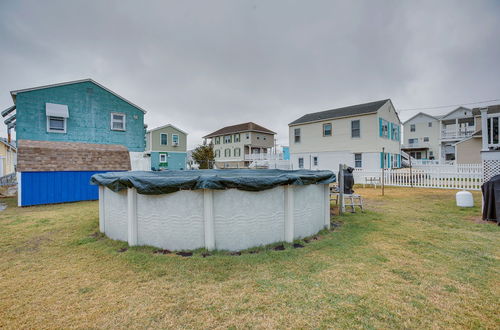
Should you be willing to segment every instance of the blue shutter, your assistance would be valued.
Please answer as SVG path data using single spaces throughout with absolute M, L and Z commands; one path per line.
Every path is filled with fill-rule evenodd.
M 388 125 L 388 137 L 389 139 L 393 139 L 392 132 L 392 126 L 393 124 L 389 122 Z
M 380 152 L 380 168 L 384 168 L 384 153 L 382 152 Z
M 383 135 L 383 119 L 381 118 L 379 118 L 379 136 L 382 137 Z
M 401 168 L 401 154 L 398 154 L 397 157 L 397 162 L 398 168 Z
M 389 153 L 388 152 L 387 159 L 388 157 L 387 162 L 387 168 L 391 168 L 391 163 L 392 165 L 391 160 L 391 155 L 393 154 Z

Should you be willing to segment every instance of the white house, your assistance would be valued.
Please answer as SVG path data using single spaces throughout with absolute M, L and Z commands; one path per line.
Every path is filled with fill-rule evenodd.
M 313 113 L 309 113 L 290 123 L 289 128 L 290 157 L 293 169 L 328 169 L 336 171 L 341 163 L 357 168 L 372 169 L 377 169 L 383 166 L 387 168 L 396 168 L 401 166 L 401 147 L 400 143 L 401 123 L 398 115 L 390 99 L 384 100 Z
M 434 116 L 421 112 L 420 112 L 403 123 L 404 135 L 404 142 L 403 140 L 402 150 L 408 153 L 412 157 L 419 160 L 421 159 L 430 160 L 439 160 L 440 156 L 440 121 L 439 117 Z
M 271 158 L 271 149 L 275 147 L 275 141 L 274 136 L 276 133 L 264 127 L 251 122 L 224 127 L 203 137 L 205 139 L 211 139 L 214 149 L 214 156 L 216 168 L 243 168 L 247 167 L 255 160 L 265 160 Z

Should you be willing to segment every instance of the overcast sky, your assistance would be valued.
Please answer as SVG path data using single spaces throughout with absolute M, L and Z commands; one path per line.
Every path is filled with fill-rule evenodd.
M 307 113 L 383 99 L 391 98 L 397 110 L 500 99 L 500 1 L 238 1 L 234 0 L 222 1 L 12 1 L 0 0 L 0 106 L 2 110 L 13 104 L 8 91 L 73 80 L 91 78 L 147 110 L 146 122 L 150 128 L 170 123 L 188 132 L 189 148 L 199 144 L 203 135 L 227 125 L 252 121 L 278 132 L 278 144 L 288 144 L 288 123 Z M 401 120 L 407 119 L 419 111 L 400 111 Z M 428 110 L 432 114 L 442 114 L 451 108 Z M 0 131 L 5 136 L 5 124 Z

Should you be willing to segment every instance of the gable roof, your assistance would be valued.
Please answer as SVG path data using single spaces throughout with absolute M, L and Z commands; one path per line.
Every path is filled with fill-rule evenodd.
M 471 109 L 461 106 L 457 108 L 443 115 L 442 115 L 440 119 L 443 119 L 457 111 L 462 110 L 468 111 L 472 111 Z
M 482 109 L 487 108 L 487 113 L 490 114 L 496 113 L 500 113 L 500 104 L 496 104 L 498 105 L 493 105 L 482 107 L 480 107 L 472 109 L 472 112 L 474 116 L 478 116 L 481 114 L 480 111 Z
M 288 125 L 293 125 L 324 120 L 340 118 L 367 114 L 376 113 L 383 105 L 387 103 L 390 99 L 383 100 L 361 104 L 344 107 L 335 109 L 312 113 L 307 114 L 292 122 Z
M 8 141 L 8 139 L 1 137 L 0 138 L 0 142 L 4 144 L 8 147 L 12 148 L 13 150 L 17 151 L 16 144 L 15 146 L 15 142 L 13 139 L 10 144 Z
M 238 125 L 227 126 L 211 133 L 203 137 L 204 138 L 209 138 L 222 135 L 242 132 L 251 131 L 269 134 L 276 134 L 276 133 L 270 130 L 252 122 L 246 122 L 248 123 L 236 124 Z
M 186 135 L 188 135 L 188 133 L 182 130 L 171 124 L 167 124 L 167 125 L 162 126 L 148 130 L 147 129 L 147 133 L 158 130 L 169 127 L 173 128 Z
M 420 112 L 418 113 L 410 118 L 411 119 L 406 120 L 403 124 L 403 125 L 417 117 L 417 116 L 422 115 L 432 118 L 436 120 L 439 120 L 440 116 L 433 116 L 423 112 Z
M 144 113 L 148 112 L 147 111 L 135 104 L 121 96 L 109 89 L 95 81 L 89 78 L 85 79 L 54 84 L 35 87 L 25 89 L 15 90 L 10 92 L 12 98 L 15 104 L 15 98 L 18 93 L 26 92 L 43 89 L 62 86 L 80 83 L 85 82 L 90 82 L 105 90 L 110 93 L 128 103 L 134 107 L 140 110 Z

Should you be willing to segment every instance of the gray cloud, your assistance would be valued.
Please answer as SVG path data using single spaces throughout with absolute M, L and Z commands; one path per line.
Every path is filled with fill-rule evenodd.
M 305 113 L 391 97 L 397 108 L 410 108 L 500 98 L 500 3 L 493 1 L 263 1 L 192 1 L 188 2 L 120 1 L 3 1 L 0 5 L 0 107 L 5 108 L 12 104 L 9 94 L 10 90 L 90 77 L 148 110 L 146 121 L 150 128 L 171 123 L 189 132 L 189 143 L 191 147 L 201 142 L 201 136 L 223 126 L 248 121 L 254 121 L 279 133 L 279 143 L 288 144 L 287 124 Z M 417 111 L 405 111 L 400 114 L 404 121 Z M 428 111 L 437 115 L 450 109 Z

